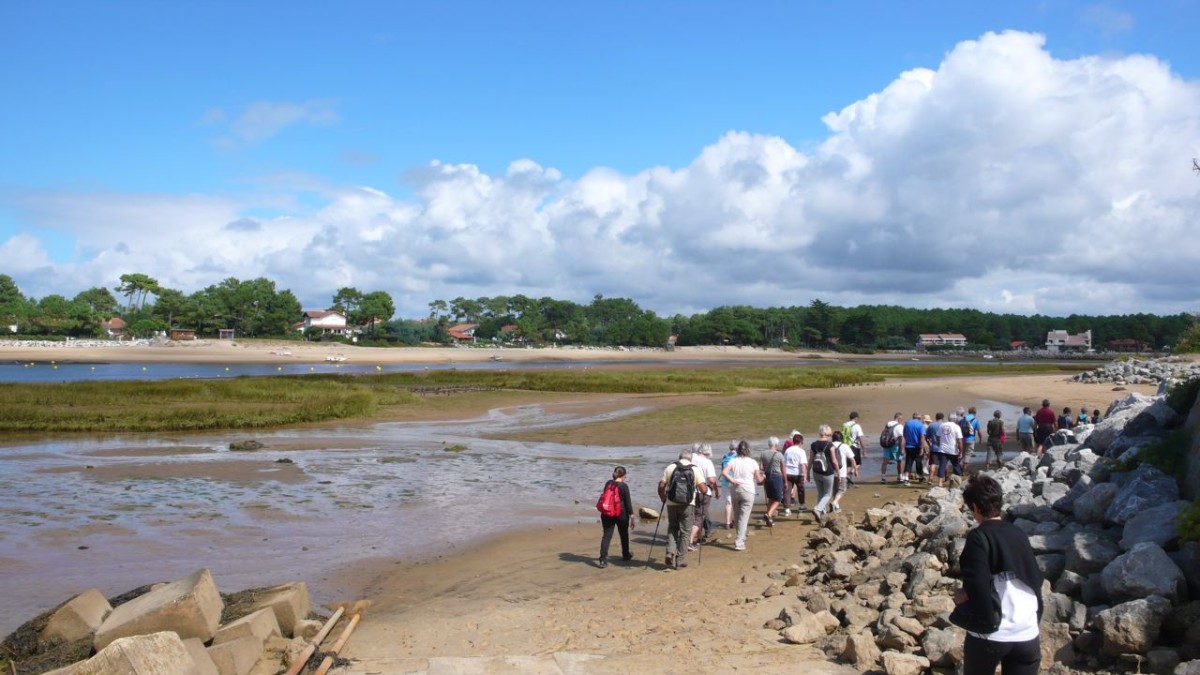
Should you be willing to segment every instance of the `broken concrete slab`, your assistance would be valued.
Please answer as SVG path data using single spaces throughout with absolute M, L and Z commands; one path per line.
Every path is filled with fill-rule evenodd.
M 221 644 L 241 637 L 252 636 L 264 641 L 273 635 L 282 635 L 274 612 L 270 607 L 266 607 L 219 628 L 212 641 L 213 645 Z
M 262 598 L 254 605 L 255 609 L 269 607 L 274 611 L 282 636 L 295 637 L 297 624 L 306 619 L 311 610 L 311 603 L 305 582 L 292 582 L 274 587 L 265 591 Z
M 90 589 L 76 596 L 55 611 L 39 634 L 39 638 L 44 641 L 60 640 L 66 642 L 70 642 L 88 637 L 98 629 L 104 620 L 113 609 L 98 589 Z
M 203 642 L 198 638 L 189 638 L 182 641 L 185 647 L 195 662 L 200 675 L 220 675 L 216 666 L 209 655 Z
M 90 659 L 53 671 L 49 675 L 161 675 L 168 672 L 174 675 L 204 675 L 177 634 L 170 632 L 158 632 L 151 634 L 118 638 L 109 643 L 104 649 Z
M 195 637 L 207 642 L 215 635 L 224 605 L 209 570 L 202 569 L 184 578 L 165 585 L 115 608 L 104 621 L 96 633 L 93 644 L 100 651 L 117 638 L 172 630 L 182 639 Z
M 247 675 L 262 656 L 264 644 L 262 639 L 249 635 L 216 645 L 210 646 L 207 650 L 220 675 Z

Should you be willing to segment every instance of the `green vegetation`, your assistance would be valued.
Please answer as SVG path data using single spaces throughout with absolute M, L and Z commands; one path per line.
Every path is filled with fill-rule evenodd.
M 1173 348 L 1174 353 L 1200 353 L 1200 315 L 1193 315 L 1191 324 L 1179 337 Z
M 1189 508 L 1180 514 L 1176 522 L 1176 531 L 1178 534 L 1181 542 L 1200 541 L 1200 501 L 1193 501 Z
M 1164 401 L 1177 413 L 1185 415 L 1193 408 L 1200 392 L 1200 378 L 1193 378 L 1174 385 L 1167 390 Z
M 364 417 L 398 411 L 418 400 L 412 389 L 433 387 L 512 390 L 564 393 L 653 393 L 657 394 L 730 393 L 745 390 L 781 391 L 853 385 L 880 381 L 887 377 L 925 377 L 996 373 L 1054 372 L 1071 369 L 1043 365 L 1005 366 L 967 364 L 954 366 L 772 367 L 620 370 L 616 369 L 574 370 L 470 371 L 447 370 L 362 376 L 321 375 L 137 382 L 79 382 L 63 384 L 0 384 L 0 397 L 8 403 L 0 409 L 0 432 L 193 431 L 216 429 L 253 429 Z

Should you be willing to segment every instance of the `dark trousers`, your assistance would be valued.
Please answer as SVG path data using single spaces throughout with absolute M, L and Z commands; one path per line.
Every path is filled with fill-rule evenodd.
M 629 516 L 624 515 L 613 517 L 601 515 L 603 531 L 600 550 L 600 560 L 607 560 L 614 527 L 619 535 L 623 559 L 628 559 L 632 557 L 629 546 Z
M 805 484 L 803 475 L 789 475 L 785 477 L 787 486 L 785 490 L 785 497 L 784 504 L 785 508 L 790 508 L 793 503 L 791 496 L 792 490 L 794 487 L 798 497 L 793 501 L 800 506 L 805 506 Z
M 963 675 L 995 675 L 996 666 L 1001 665 L 1001 675 L 1035 675 L 1039 672 L 1040 662 L 1040 637 L 1024 642 L 1004 642 L 990 641 L 967 634 L 964 644 L 964 654 Z
M 914 472 L 919 474 L 923 473 L 923 468 L 921 458 L 922 448 L 905 447 L 905 457 L 903 470 L 905 474 Z

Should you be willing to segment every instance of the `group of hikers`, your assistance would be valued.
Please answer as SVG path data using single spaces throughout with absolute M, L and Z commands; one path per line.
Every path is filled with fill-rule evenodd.
M 945 414 L 896 413 L 880 432 L 881 482 L 887 483 L 890 464 L 896 465 L 896 482 L 903 485 L 918 483 L 944 485 L 950 476 L 967 476 L 963 498 L 980 527 L 969 533 L 961 561 L 965 585 L 955 598 L 963 626 L 968 628 L 966 672 L 992 672 L 1003 660 L 1005 673 L 1036 673 L 1039 656 L 1037 628 L 1041 613 L 1040 576 L 1025 534 L 1000 518 L 1002 495 L 998 483 L 986 474 L 969 474 L 978 443 L 983 443 L 984 470 L 1001 467 L 1008 436 L 1002 413 L 998 410 L 982 423 L 974 406 Z M 829 513 L 841 511 L 841 499 L 859 475 L 868 442 L 856 411 L 836 431 L 828 424 L 819 425 L 816 439 L 806 447 L 804 434 L 795 429 L 782 444 L 777 436 L 766 439 L 766 448 L 755 457 L 747 440 L 733 441 L 719 464 L 712 459 L 712 446 L 701 442 L 679 452 L 678 459 L 665 467 L 656 488 L 668 523 L 664 560 L 668 569 L 686 569 L 688 554 L 706 542 L 713 526 L 710 514 L 714 502 L 723 502 L 724 527 L 736 529 L 733 551 L 745 551 L 748 527 L 760 484 L 765 490 L 766 506 L 761 516 L 764 527 L 772 528 L 781 508 L 784 517 L 809 511 L 819 525 Z M 603 530 L 598 567 L 606 567 L 613 531 L 618 532 L 623 560 L 632 560 L 628 532 L 636 523 L 624 466 L 617 466 L 598 500 Z M 1014 426 L 1022 451 L 1041 455 L 1055 431 L 1100 422 L 1099 410 L 1073 418 L 1069 407 L 1059 416 L 1045 399 L 1036 414 L 1026 407 Z M 1014 615 L 995 625 L 992 613 L 970 598 L 983 597 L 993 577 L 1003 579 L 1005 611 Z M 975 552 L 993 545 L 995 540 L 1011 550 L 999 563 Z M 810 483 L 816 487 L 816 501 L 810 512 L 806 504 L 806 486 Z M 989 647 L 989 639 L 1004 642 L 1004 650 Z M 972 632 L 986 624 L 987 631 Z M 997 563 L 1005 569 L 989 569 Z
M 859 477 L 869 440 L 854 410 L 837 430 L 826 424 L 819 425 L 816 439 L 806 446 L 804 433 L 794 429 L 785 441 L 773 436 L 766 440 L 766 448 L 755 456 L 748 441 L 732 440 L 726 454 L 717 464 L 710 444 L 700 442 L 680 452 L 677 460 L 665 467 L 658 483 L 658 494 L 668 522 L 665 563 L 675 569 L 687 567 L 686 556 L 707 540 L 714 526 L 711 514 L 714 501 L 723 504 L 724 528 L 736 530 L 733 551 L 746 551 L 747 533 L 760 484 L 766 497 L 761 524 L 770 529 L 778 518 L 810 513 L 818 524 L 828 514 L 840 511 L 842 498 Z M 1009 430 L 999 409 L 983 422 L 973 406 L 930 415 L 915 412 L 907 419 L 898 411 L 884 426 L 877 439 L 881 454 L 880 482 L 888 483 L 890 466 L 895 465 L 895 482 L 902 485 L 925 484 L 944 487 L 951 477 L 967 475 L 978 450 L 983 453 L 983 469 L 1001 468 Z M 1101 422 L 1099 409 L 1073 417 L 1069 407 L 1057 414 L 1045 399 L 1036 414 L 1027 406 L 1015 422 L 1015 432 L 1022 451 L 1041 456 L 1051 435 L 1060 429 Z M 614 530 L 619 534 L 624 560 L 631 560 L 627 537 L 634 514 L 624 467 L 617 466 L 598 503 L 604 528 L 598 565 L 608 565 L 608 552 Z M 816 501 L 809 511 L 805 487 L 810 485 L 816 488 Z M 607 495 L 609 507 L 602 506 Z

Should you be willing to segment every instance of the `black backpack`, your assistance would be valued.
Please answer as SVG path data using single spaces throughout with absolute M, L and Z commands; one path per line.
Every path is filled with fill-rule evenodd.
M 884 428 L 879 437 L 879 444 L 882 448 L 889 449 L 895 446 L 896 442 L 896 438 L 894 434 L 894 425 L 890 421 Z
M 691 504 L 695 494 L 695 486 L 694 473 L 690 464 L 686 466 L 676 461 L 674 465 L 675 469 L 672 474 L 666 492 L 668 500 L 677 504 Z

